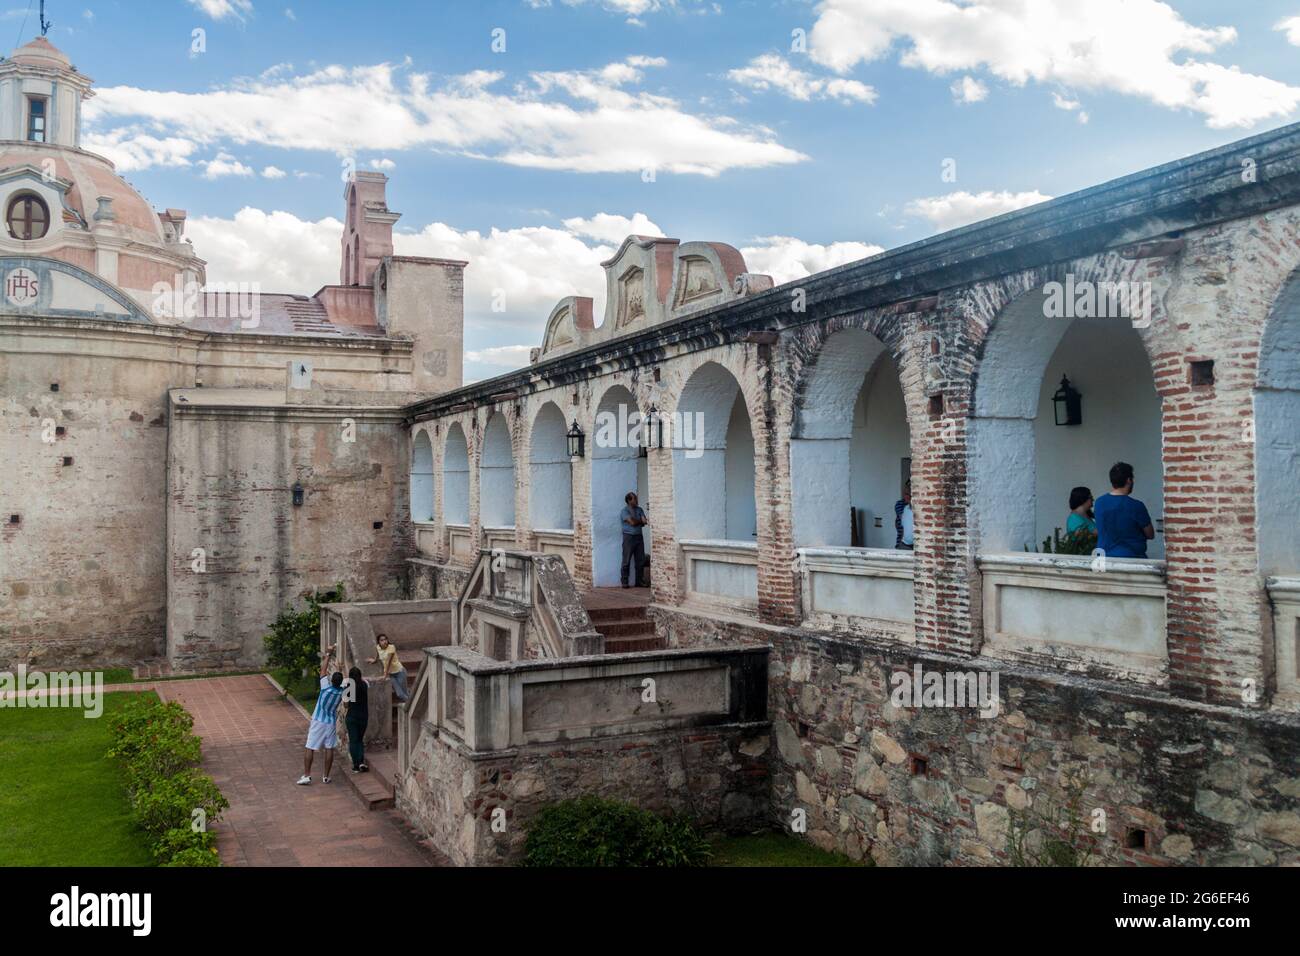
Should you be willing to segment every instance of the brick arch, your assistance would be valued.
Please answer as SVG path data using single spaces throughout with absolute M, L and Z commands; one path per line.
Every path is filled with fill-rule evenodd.
M 904 326 L 901 318 L 874 310 L 866 313 L 838 316 L 803 327 L 786 336 L 784 344 L 785 361 L 793 391 L 794 437 L 801 437 L 803 410 L 809 405 L 810 397 L 808 393 L 819 375 L 819 367 L 827 352 L 827 344 L 845 332 L 859 331 L 869 335 L 880 343 L 901 370 L 907 359 Z
M 481 433 L 477 466 L 479 490 L 479 523 L 485 527 L 508 527 L 516 524 L 516 437 L 513 416 L 504 410 L 494 409 L 489 412 Z
M 698 363 L 675 396 L 672 449 L 674 518 L 678 537 L 749 540 L 757 534 L 756 476 L 758 447 L 755 432 L 762 423 L 754 420 L 740 380 L 728 366 L 714 360 Z M 733 429 L 738 400 L 748 420 L 748 434 Z
M 409 485 L 410 497 L 410 516 L 412 521 L 426 522 L 433 521 L 437 512 L 434 482 L 434 451 L 432 437 L 427 426 L 417 426 L 412 430 Z
M 619 584 L 622 543 L 622 532 L 619 518 L 625 493 L 634 489 L 651 518 L 653 528 L 659 511 L 651 497 L 653 490 L 649 483 L 649 471 L 639 454 L 639 430 L 632 432 L 633 413 L 644 414 L 650 408 L 637 397 L 635 383 L 612 376 L 593 400 L 589 434 L 591 542 L 592 581 L 596 587 L 613 586 Z M 631 404 L 625 416 L 619 407 Z M 624 431 L 623 418 L 628 420 L 628 431 Z
M 1294 515 L 1300 469 L 1300 444 L 1297 440 L 1300 417 L 1300 266 L 1291 272 L 1272 302 L 1260 336 L 1258 365 L 1253 402 L 1253 440 L 1255 451 L 1255 523 L 1260 572 L 1272 575 L 1300 575 L 1300 536 L 1296 533 Z
M 572 464 L 568 455 L 567 429 L 564 414 L 557 402 L 549 399 L 540 403 L 532 417 L 528 431 L 527 452 L 528 479 L 526 487 L 529 504 L 529 527 L 535 529 L 555 529 L 570 530 L 573 526 Z
M 973 332 L 968 368 L 963 354 L 944 352 L 942 377 L 964 389 L 969 418 L 965 432 L 972 546 L 983 551 L 1017 551 L 1033 546 L 1052 529 L 1039 526 L 1038 477 L 1040 467 L 1053 459 L 1039 457 L 1036 437 L 1044 375 L 1065 338 L 1081 322 L 1096 322 L 1097 331 L 1116 336 L 1117 359 L 1122 361 L 1124 342 L 1132 330 L 1140 344 L 1143 366 L 1149 371 L 1156 424 L 1153 435 L 1132 435 L 1129 445 L 1110 446 L 1107 434 L 1090 430 L 1074 436 L 1098 444 L 1097 455 L 1130 459 L 1143 450 L 1149 466 L 1138 473 L 1157 516 L 1163 488 L 1162 430 L 1164 389 L 1160 384 L 1160 353 L 1172 331 L 1144 262 L 1107 254 L 1026 272 L 969 290 L 964 295 L 966 330 Z M 1084 282 L 1099 290 L 1117 287 L 1153 290 L 1135 329 L 1133 318 L 1070 318 L 1049 316 L 1044 310 L 1050 283 L 1060 283 L 1059 293 L 1082 288 Z M 1114 402 L 1111 389 L 1096 394 L 1090 406 L 1086 378 L 1105 377 L 1108 367 L 1098 362 L 1081 365 L 1073 380 L 1085 394 L 1084 428 L 1089 427 L 1089 413 Z M 1110 462 L 1078 461 L 1074 483 L 1088 485 L 1098 495 L 1109 489 L 1104 479 Z M 1136 396 L 1138 415 L 1143 403 L 1140 383 Z
M 911 411 L 893 349 L 867 326 L 872 323 L 860 320 L 818 330 L 798 343 L 804 357 L 795 382 L 795 405 L 789 447 L 793 541 L 796 547 L 847 547 L 855 543 L 849 518 L 855 507 L 860 517 L 858 526 L 872 546 L 893 547 L 893 532 L 875 531 L 873 518 L 880 518 L 882 528 L 892 528 L 894 503 L 900 491 L 899 462 L 912 456 Z M 857 404 L 874 395 L 863 430 L 857 431 Z M 888 410 L 894 398 L 890 383 L 896 386 L 903 436 L 901 443 L 896 433 L 899 423 Z M 902 347 L 895 322 L 890 331 L 896 347 Z
M 454 420 L 447 423 L 442 443 L 442 515 L 444 524 L 469 524 L 471 519 L 471 479 L 475 457 L 469 432 L 461 421 Z

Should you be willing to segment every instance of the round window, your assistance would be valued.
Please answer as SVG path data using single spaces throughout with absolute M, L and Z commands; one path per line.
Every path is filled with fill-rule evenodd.
M 10 236 L 19 240 L 36 240 L 45 236 L 51 222 L 48 208 L 42 199 L 32 194 L 21 194 L 10 202 L 7 210 L 6 219 Z

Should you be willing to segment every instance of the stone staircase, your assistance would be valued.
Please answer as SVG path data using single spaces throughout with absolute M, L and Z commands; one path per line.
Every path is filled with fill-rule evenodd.
M 369 772 L 355 774 L 351 772 L 351 762 L 346 749 L 341 746 L 336 759 L 336 776 L 344 777 L 364 806 L 369 811 L 388 809 L 395 805 L 394 788 L 398 772 L 398 755 L 396 749 L 372 749 L 368 746 L 366 752 L 367 764 L 370 768 Z M 399 659 L 407 670 L 408 687 L 414 687 L 415 678 L 424 655 L 421 649 L 399 650 Z M 393 721 L 396 726 L 399 703 L 393 699 Z
M 604 636 L 606 654 L 659 650 L 667 647 L 664 639 L 656 635 L 654 625 L 647 612 L 647 602 L 639 596 L 624 601 L 602 595 L 599 600 L 593 600 L 592 595 L 599 592 L 590 592 L 584 601 L 594 629 Z

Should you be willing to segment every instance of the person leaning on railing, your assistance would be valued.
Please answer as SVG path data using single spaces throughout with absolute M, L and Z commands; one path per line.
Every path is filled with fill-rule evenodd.
M 380 661 L 382 668 L 382 675 L 390 680 L 395 695 L 399 701 L 405 702 L 409 696 L 406 670 L 399 658 L 396 647 L 390 643 L 386 635 L 382 634 L 377 636 L 376 657 L 368 659 L 367 663 L 373 664 Z

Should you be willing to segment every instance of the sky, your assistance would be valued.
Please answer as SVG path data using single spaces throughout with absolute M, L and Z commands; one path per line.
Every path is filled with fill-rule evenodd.
M 344 174 L 353 166 L 387 173 L 389 207 L 403 214 L 395 233 L 396 253 L 466 260 L 466 382 L 525 365 L 553 305 L 567 295 L 592 295 L 601 316 L 605 283 L 600 265 L 629 233 L 726 242 L 742 250 L 749 268 L 782 282 L 1300 120 L 1300 1 L 1110 0 L 356 0 L 127 0 L 81 3 L 49 0 L 50 39 L 97 83 L 84 112 L 83 147 L 106 155 L 156 207 L 188 210 L 187 231 L 213 282 L 258 282 L 264 291 L 309 294 L 338 279 Z M 15 46 L 36 34 L 38 0 L 0 0 L 0 26 Z

